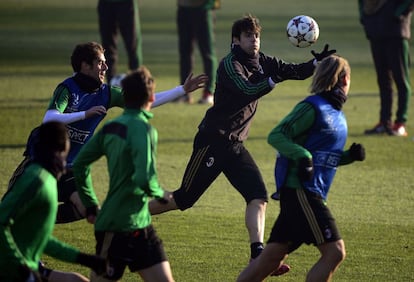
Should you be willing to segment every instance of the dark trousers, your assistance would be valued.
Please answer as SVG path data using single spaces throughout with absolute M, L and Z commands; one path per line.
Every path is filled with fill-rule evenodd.
M 121 35 L 125 46 L 128 59 L 128 66 L 131 71 L 139 67 L 142 63 L 142 44 L 140 23 L 138 5 L 136 1 L 132 0 L 116 2 L 109 2 L 100 0 L 98 4 L 98 8 L 99 27 L 102 44 L 105 50 L 106 63 L 108 64 L 107 79 L 108 83 L 111 78 L 117 74 L 118 51 L 117 47 L 118 41 L 118 30 Z
M 187 8 L 179 7 L 177 13 L 177 23 L 179 43 L 180 83 L 183 84 L 187 76 L 193 71 L 194 65 L 194 45 L 197 43 L 203 63 L 203 67 L 204 73 L 208 75 L 209 79 L 204 90 L 213 94 L 215 83 L 215 74 L 217 66 L 217 60 L 214 45 L 214 22 L 213 15 L 214 11 L 194 8 Z
M 371 46 L 371 50 L 377 75 L 377 81 L 380 93 L 380 121 L 385 124 L 391 124 L 392 120 L 393 92 L 393 80 L 397 88 L 398 100 L 395 122 L 401 123 L 405 123 L 407 120 L 409 104 L 411 93 L 411 88 L 409 72 L 410 61 L 409 54 L 409 44 L 407 39 L 394 39 L 370 40 Z

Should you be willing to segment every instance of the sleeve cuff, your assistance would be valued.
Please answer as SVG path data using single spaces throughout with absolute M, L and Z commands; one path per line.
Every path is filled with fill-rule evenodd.
M 271 78 L 271 77 L 268 78 L 269 85 L 272 89 L 273 88 L 277 85 L 276 84 Z

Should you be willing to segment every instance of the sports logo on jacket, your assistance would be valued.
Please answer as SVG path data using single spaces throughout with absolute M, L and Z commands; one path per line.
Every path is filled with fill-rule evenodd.
M 214 158 L 213 157 L 209 157 L 206 163 L 207 168 L 208 167 L 212 167 L 214 163 Z

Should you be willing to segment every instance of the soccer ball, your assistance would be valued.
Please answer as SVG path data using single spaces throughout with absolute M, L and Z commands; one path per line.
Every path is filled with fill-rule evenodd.
M 287 28 L 287 36 L 290 42 L 295 46 L 301 48 L 307 47 L 313 44 L 317 41 L 319 34 L 319 27 L 316 21 L 312 18 L 308 16 L 304 15 L 294 16 L 288 23 Z
M 113 86 L 123 87 L 121 85 L 121 81 L 125 78 L 126 74 L 124 73 L 120 74 L 115 75 L 112 79 L 111 79 L 109 84 Z

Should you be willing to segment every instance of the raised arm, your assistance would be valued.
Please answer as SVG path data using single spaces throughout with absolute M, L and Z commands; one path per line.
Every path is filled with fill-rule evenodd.
M 174 88 L 166 91 L 156 93 L 155 101 L 152 105 L 153 108 L 164 104 L 172 101 L 186 94 L 194 91 L 200 88 L 202 88 L 208 79 L 208 76 L 204 74 L 199 75 L 193 78 L 193 74 L 190 74 L 187 78 L 183 85 Z

